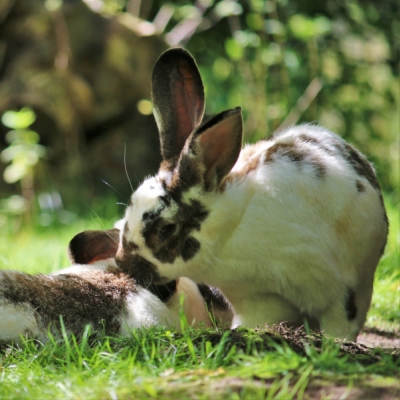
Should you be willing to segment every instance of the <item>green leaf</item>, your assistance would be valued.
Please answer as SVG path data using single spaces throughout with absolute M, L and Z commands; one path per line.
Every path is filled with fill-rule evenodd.
M 40 141 L 40 137 L 38 133 L 34 131 L 26 129 L 14 129 L 6 134 L 6 141 L 11 144 L 20 141 L 18 142 L 23 142 L 27 144 L 36 144 Z
M 36 120 L 36 116 L 32 109 L 28 107 L 24 107 L 19 111 L 7 111 L 3 114 L 1 119 L 3 124 L 9 128 L 14 129 L 23 129 L 28 127 Z
M 238 15 L 242 14 L 243 10 L 242 6 L 238 3 L 229 1 L 227 0 L 222 0 L 215 6 L 215 10 L 216 14 L 220 16 L 222 18 L 232 15 Z
M 238 60 L 242 58 L 244 53 L 244 49 L 243 48 L 237 40 L 230 38 L 226 40 L 225 44 L 225 48 L 226 52 L 230 58 L 234 60 Z
M 27 168 L 25 164 L 19 163 L 14 163 L 5 168 L 3 176 L 6 183 L 15 183 L 20 180 L 25 176 L 27 172 Z

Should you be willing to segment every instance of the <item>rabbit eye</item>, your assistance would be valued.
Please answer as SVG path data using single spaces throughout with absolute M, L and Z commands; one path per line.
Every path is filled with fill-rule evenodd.
M 174 224 L 166 224 L 168 225 L 164 225 L 159 231 L 159 236 L 161 240 L 165 240 L 167 239 L 174 233 L 176 229 L 176 225 Z

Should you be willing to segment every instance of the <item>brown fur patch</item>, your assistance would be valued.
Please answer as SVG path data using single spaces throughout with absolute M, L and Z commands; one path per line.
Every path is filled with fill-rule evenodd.
M 159 170 L 161 171 L 170 172 L 168 171 L 173 171 L 174 168 L 176 163 L 175 164 L 170 161 L 166 160 L 163 160 L 160 165 Z
M 380 186 L 378 181 L 374 170 L 372 166 L 364 156 L 347 143 L 341 143 L 335 140 L 334 145 L 341 155 L 345 160 L 353 169 L 359 176 L 366 178 L 373 187 L 379 192 L 381 191 Z
M 320 141 L 315 138 L 310 136 L 306 134 L 300 134 L 298 137 L 299 140 L 304 142 L 311 143 L 312 143 L 319 146 L 321 145 Z
M 140 285 L 146 288 L 152 283 L 161 281 L 161 279 L 154 264 L 137 254 L 132 254 L 126 251 L 123 248 L 118 250 L 116 257 L 116 262 L 118 266 L 123 272 L 127 274 L 132 278 Z
M 364 185 L 358 180 L 356 180 L 356 187 L 358 192 L 361 193 L 365 191 L 366 189 Z
M 221 293 L 218 288 L 211 286 L 203 284 L 199 284 L 198 288 L 207 306 L 208 312 L 216 318 L 216 322 L 219 323 L 220 322 L 224 324 L 230 325 L 232 321 L 233 317 L 233 313 L 230 305 L 226 298 Z
M 182 157 L 179 161 L 178 167 L 173 174 L 171 182 L 168 186 L 168 192 L 173 193 L 176 197 L 181 196 L 182 193 L 202 183 L 202 177 L 201 172 L 198 165 L 192 158 L 188 157 Z
M 321 179 L 323 179 L 325 176 L 327 171 L 327 167 L 326 166 L 320 158 L 316 156 L 311 156 L 313 157 L 310 157 L 309 163 L 313 166 L 316 172 L 317 177 Z
M 292 161 L 296 162 L 300 162 L 304 160 L 305 156 L 303 152 L 299 151 L 293 143 L 281 143 L 277 142 L 266 150 L 265 159 L 265 163 L 273 162 L 276 155 L 287 157 Z
M 326 147 L 322 142 L 315 138 L 304 133 L 305 134 L 301 134 L 296 138 L 301 142 L 302 142 L 310 144 L 317 147 L 321 150 L 328 154 L 332 154 L 333 152 L 330 148 Z
M 309 164 L 314 168 L 317 177 L 321 179 L 325 177 L 327 169 L 325 165 L 322 160 L 315 155 L 308 149 L 299 149 L 297 144 L 293 143 L 280 143 L 276 143 L 266 150 L 265 157 L 265 163 L 269 163 L 274 161 L 276 156 L 281 157 L 287 157 L 291 161 L 295 163 L 299 166 Z M 303 140 L 306 140 L 310 143 L 317 143 L 317 141 L 312 138 L 309 138 L 305 135 L 300 135 L 303 136 Z
M 260 158 L 258 157 L 252 157 L 246 164 L 246 166 L 244 170 L 244 174 L 246 175 L 251 172 L 255 170 L 259 167 L 260 162 Z
M 342 217 L 337 220 L 336 220 L 334 224 L 334 228 L 338 235 L 339 236 L 341 236 L 345 235 L 348 230 L 349 226 L 349 223 L 347 217 Z
M 200 248 L 200 243 L 189 234 L 194 230 L 199 230 L 201 226 L 201 222 L 208 216 L 208 212 L 205 208 L 199 201 L 192 199 L 189 204 L 178 202 L 178 212 L 170 220 L 166 221 L 160 216 L 162 209 L 155 212 L 143 214 L 143 226 L 142 232 L 147 247 L 151 249 L 154 256 L 163 263 L 172 263 L 180 255 L 184 261 L 190 260 L 197 253 Z M 167 237 L 163 237 L 163 228 L 172 226 L 173 227 Z
M 60 327 L 60 314 L 67 330 L 78 336 L 82 334 L 85 326 L 89 323 L 97 333 L 103 331 L 107 334 L 117 334 L 120 330 L 120 323 L 117 318 L 125 313 L 126 297 L 129 292 L 136 292 L 135 282 L 122 272 L 110 273 L 98 270 L 92 270 L 87 272 L 83 272 L 79 275 L 70 274 L 54 275 L 33 275 L 11 272 L 4 272 L 1 289 L 2 295 L 5 299 L 15 304 L 22 303 L 29 303 L 39 317 L 37 323 L 44 330 L 51 324 L 57 331 Z
M 254 171 L 259 167 L 260 163 L 260 158 L 259 156 L 255 156 L 253 157 L 248 157 L 247 162 L 243 169 L 238 171 L 232 172 L 226 176 L 226 177 L 222 182 L 218 190 L 222 193 L 225 189 L 227 184 L 241 179 L 248 175 L 250 172 Z
M 335 148 L 339 151 L 341 155 L 345 160 L 353 169 L 358 175 L 365 178 L 377 192 L 382 206 L 383 212 L 383 217 L 385 221 L 386 226 L 389 226 L 389 221 L 386 212 L 382 194 L 380 186 L 375 172 L 372 166 L 364 156 L 347 143 L 340 143 L 339 141 L 335 141 L 334 144 Z M 358 190 L 360 186 L 356 183 Z
M 127 236 L 129 235 L 129 230 L 127 222 L 124 227 L 124 232 L 122 238 L 122 245 L 125 252 L 131 253 L 134 251 L 135 251 L 139 250 L 139 246 L 135 243 L 127 240 Z
M 155 295 L 162 301 L 167 302 L 176 290 L 177 281 L 171 281 L 166 284 L 162 283 L 162 279 L 158 273 L 156 266 L 149 261 L 137 254 L 133 254 L 126 251 L 123 248 L 118 250 L 116 257 L 117 264 L 121 270 L 132 278 L 141 286 L 148 290 Z

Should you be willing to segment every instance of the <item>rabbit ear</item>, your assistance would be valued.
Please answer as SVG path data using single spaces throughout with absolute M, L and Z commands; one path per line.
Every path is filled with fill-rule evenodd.
M 193 182 L 193 170 L 195 168 L 197 177 L 202 181 L 206 190 L 216 189 L 235 164 L 241 151 L 242 140 L 243 124 L 241 113 L 241 107 L 225 111 L 213 117 L 194 132 L 191 140 L 185 148 L 181 158 L 178 170 L 180 181 L 182 182 L 191 180 L 184 175 L 189 173 Z
M 74 264 L 90 264 L 97 261 L 115 257 L 118 248 L 119 240 L 119 229 L 112 229 L 103 231 L 92 230 L 84 231 L 78 234 L 70 241 L 68 249 L 68 254 L 70 261 Z
M 166 51 L 159 58 L 154 67 L 152 78 L 152 97 L 154 108 L 154 114 L 160 134 L 161 152 L 164 161 L 166 161 L 170 168 L 175 166 L 186 140 L 193 130 L 198 127 L 202 120 L 204 112 L 204 90 L 200 74 L 194 59 L 186 50 L 179 48 L 175 48 Z

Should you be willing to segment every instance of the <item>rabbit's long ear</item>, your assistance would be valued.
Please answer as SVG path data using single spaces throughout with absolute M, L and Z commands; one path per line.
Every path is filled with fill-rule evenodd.
M 206 190 L 213 190 L 218 188 L 226 175 L 231 171 L 237 160 L 241 150 L 242 143 L 243 123 L 241 113 L 241 107 L 225 111 L 213 117 L 208 121 L 197 129 L 192 135 L 190 142 L 186 145 L 179 164 L 178 169 L 179 178 L 181 182 L 191 182 L 196 183 L 196 178 L 201 182 Z
M 175 166 L 187 138 L 194 129 L 199 126 L 202 120 L 204 112 L 204 90 L 202 80 L 198 69 L 194 59 L 189 52 L 181 48 L 176 48 L 165 51 L 159 58 L 154 67 L 152 78 L 152 96 L 154 108 L 154 114 L 160 134 L 161 152 L 164 161 L 166 161 L 170 168 Z
M 115 257 L 118 248 L 119 240 L 119 229 L 112 229 L 103 231 L 92 230 L 84 231 L 78 234 L 70 241 L 68 249 L 68 254 L 70 261 L 74 264 L 90 264 L 97 261 Z

